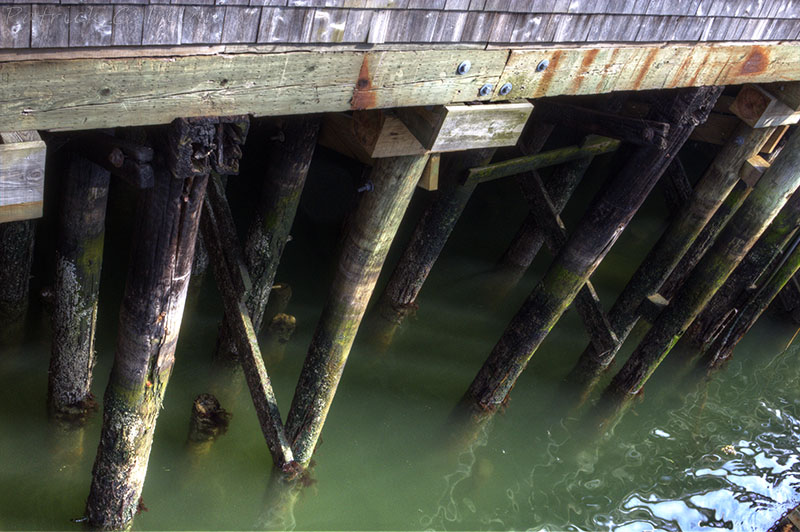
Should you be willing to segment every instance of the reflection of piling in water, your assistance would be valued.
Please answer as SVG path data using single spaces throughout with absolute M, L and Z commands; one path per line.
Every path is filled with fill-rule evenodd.
M 475 378 L 467 393 L 470 398 L 485 409 L 493 410 L 503 402 L 535 351 L 584 285 L 638 209 L 665 169 L 697 124 L 704 120 L 720 92 L 721 88 L 700 88 L 675 91 L 662 98 L 651 108 L 648 119 L 670 123 L 668 145 L 663 149 L 653 146 L 642 146 L 635 150 L 619 174 L 613 178 L 595 200 L 560 253 L 510 324 Z
M 56 273 L 52 322 L 53 335 L 48 387 L 48 405 L 52 415 L 59 417 L 82 418 L 97 407 L 91 392 L 92 375 L 96 359 L 94 348 L 100 278 L 103 257 L 106 209 L 110 177 L 110 173 L 79 155 L 71 153 L 62 186 L 56 258 Z
M 296 529 L 296 521 L 294 513 L 294 509 L 303 489 L 308 487 L 313 481 L 307 475 L 311 472 L 307 470 L 303 473 L 306 477 L 294 479 L 289 479 L 281 471 L 273 470 L 267 485 L 264 496 L 262 509 L 254 527 L 263 530 L 275 530 L 290 531 Z
M 621 370 L 615 376 L 607 390 L 607 394 L 624 395 L 638 392 L 659 364 L 681 337 L 686 329 L 735 268 L 800 184 L 800 135 L 795 134 L 771 167 L 765 172 L 745 202 L 731 220 L 667 307 L 659 314 L 658 318 Z
M 29 302 L 29 285 L 34 245 L 35 221 L 30 220 L 0 223 L 0 321 L 3 325 L 0 334 L 0 342 L 16 342 L 20 339 Z

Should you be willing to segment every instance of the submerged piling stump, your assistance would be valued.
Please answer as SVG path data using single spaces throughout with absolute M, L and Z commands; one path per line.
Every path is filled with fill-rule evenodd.
M 705 87 L 671 92 L 660 99 L 651 107 L 649 118 L 670 123 L 670 131 L 665 149 L 649 146 L 638 148 L 620 171 L 594 201 L 569 240 L 508 326 L 468 389 L 465 399 L 483 409 L 494 410 L 503 402 L 535 351 L 570 304 L 636 212 L 665 169 L 697 124 L 704 121 L 721 91 L 720 87 Z
M 586 348 L 570 376 L 570 380 L 584 384 L 592 381 L 593 377 L 611 364 L 617 352 L 640 318 L 639 308 L 648 296 L 655 294 L 700 233 L 724 199 L 739 180 L 739 170 L 748 158 L 757 153 L 772 133 L 771 128 L 757 129 L 741 124 L 730 141 L 722 149 L 694 188 L 690 201 L 672 219 L 671 223 L 637 269 L 630 280 L 617 298 L 609 313 L 609 322 L 619 341 L 612 348 L 602 351 L 591 345 Z
M 137 209 L 136 220 L 137 231 L 133 241 L 126 286 L 120 313 L 118 340 L 112 372 L 104 397 L 103 426 L 86 511 L 90 526 L 106 529 L 121 529 L 128 525 L 136 513 L 146 473 L 156 420 L 174 362 L 174 356 L 190 274 L 199 221 L 209 170 L 207 157 L 212 153 L 215 137 L 214 121 L 207 119 L 177 119 L 164 130 L 163 150 L 156 165 L 154 187 L 143 192 Z
M 606 396 L 623 396 L 637 393 L 718 289 L 725 281 L 800 184 L 800 135 L 795 134 L 781 155 L 765 173 L 741 207 L 726 226 L 715 242 L 665 309 L 660 313 L 658 318 L 626 363 L 614 377 L 606 391 Z
M 358 206 L 348 226 L 340 248 L 340 256 L 330 293 L 307 354 L 286 423 L 287 431 L 297 461 L 304 466 L 308 464 L 320 434 L 358 329 L 392 241 L 428 158 L 428 154 L 415 156 L 401 156 L 377 160 L 370 176 L 374 189 L 362 195 Z
M 48 406 L 52 416 L 78 421 L 97 406 L 91 392 L 93 370 L 96 360 L 94 348 L 100 278 L 103 258 L 106 207 L 110 180 L 109 172 L 77 154 L 71 154 L 64 178 L 56 254 L 56 271 L 52 325 L 53 335 L 48 385 Z

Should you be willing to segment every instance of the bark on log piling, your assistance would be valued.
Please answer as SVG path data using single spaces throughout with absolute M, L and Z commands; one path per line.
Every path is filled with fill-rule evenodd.
M 120 314 L 117 346 L 111 377 L 104 396 L 103 426 L 86 511 L 89 525 L 103 529 L 121 529 L 128 525 L 136 513 L 145 477 L 156 421 L 174 362 L 174 356 L 190 274 L 201 209 L 209 171 L 207 158 L 214 144 L 215 130 L 213 121 L 176 119 L 166 130 L 161 157 L 156 163 L 154 187 L 143 192 L 137 209 L 136 232 L 133 242 L 125 291 Z
M 428 155 L 379 158 L 372 170 L 370 179 L 374 186 L 372 191 L 364 193 L 346 231 L 340 250 L 340 256 L 332 287 L 306 357 L 287 420 L 287 431 L 297 461 L 305 467 L 310 460 L 335 393 L 349 353 L 387 253 L 410 199 L 427 161 Z
M 728 277 L 800 184 L 800 135 L 795 134 L 772 166 L 767 170 L 745 202 L 730 221 L 715 242 L 668 305 L 661 313 L 642 341 L 622 368 L 615 376 L 606 391 L 606 395 L 620 397 L 638 392 L 705 305 Z
M 30 278 L 33 255 L 35 228 L 35 220 L 26 220 L 0 224 L 0 323 L 3 323 L 3 332 L 0 336 L 0 341 L 9 341 L 15 338 L 21 330 L 28 307 Z
M 56 269 L 54 307 L 52 322 L 53 335 L 48 386 L 48 405 L 52 416 L 79 421 L 97 406 L 91 393 L 92 374 L 96 359 L 94 347 L 100 277 L 103 257 L 106 207 L 111 173 L 79 155 L 71 154 L 61 193 L 62 204 L 59 220 L 59 232 L 56 248 Z
M 503 402 L 535 351 L 572 301 L 636 212 L 663 172 L 696 126 L 704 121 L 721 91 L 721 87 L 681 90 L 665 95 L 650 108 L 648 119 L 670 123 L 669 144 L 664 150 L 653 147 L 641 147 L 634 152 L 623 168 L 597 197 L 562 250 L 509 325 L 469 388 L 465 399 L 487 410 L 494 410 Z

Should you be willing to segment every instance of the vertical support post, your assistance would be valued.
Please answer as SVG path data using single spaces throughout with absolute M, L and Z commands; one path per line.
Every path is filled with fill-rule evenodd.
M 687 331 L 687 335 L 697 344 L 705 346 L 713 340 L 723 324 L 726 316 L 745 293 L 771 266 L 794 231 L 800 224 L 800 192 L 795 192 L 727 280 L 717 291 Z
M 28 307 L 29 285 L 33 255 L 35 224 L 35 220 L 25 220 L 0 224 L 0 321 L 3 325 L 4 332 L 0 340 L 13 336 L 21 329 Z
M 728 277 L 800 184 L 800 135 L 794 135 L 773 165 L 767 170 L 745 202 L 730 221 L 715 242 L 669 304 L 661 313 L 642 341 L 609 385 L 605 395 L 618 398 L 637 393 L 680 338 L 705 305 Z
M 174 356 L 190 274 L 200 215 L 209 172 L 207 157 L 212 151 L 216 132 L 210 119 L 189 120 L 177 118 L 166 130 L 164 149 L 155 171 L 155 186 L 143 192 L 137 209 L 136 232 L 133 244 L 126 286 L 120 314 L 119 331 L 114 363 L 104 398 L 103 426 L 86 510 L 89 523 L 94 527 L 106 529 L 123 529 L 134 517 L 143 487 L 156 421 L 174 362 Z
M 508 326 L 469 388 L 465 399 L 486 410 L 494 410 L 505 400 L 512 387 L 543 340 L 570 304 L 626 226 L 696 125 L 704 121 L 721 91 L 721 87 L 705 87 L 670 92 L 652 106 L 648 118 L 670 123 L 670 129 L 665 150 L 651 146 L 638 148 L 626 164 L 594 201 L 573 234 Z
M 379 304 L 379 314 L 392 323 L 400 324 L 415 306 L 420 291 L 477 185 L 477 182 L 460 183 L 468 169 L 486 164 L 490 161 L 495 149 L 478 149 L 464 152 L 456 152 L 444 154 L 443 167 L 441 171 L 444 181 L 424 212 L 403 254 L 389 279 Z
M 92 375 L 96 359 L 94 347 L 99 288 L 103 257 L 106 207 L 111 173 L 73 152 L 70 156 L 61 194 L 62 202 L 59 220 L 59 232 L 56 247 L 56 268 L 54 310 L 52 318 L 53 335 L 48 385 L 48 404 L 51 415 L 57 418 L 79 421 L 96 407 L 91 391 Z
M 586 382 L 610 365 L 619 349 L 639 319 L 639 308 L 644 300 L 658 290 L 714 213 L 739 179 L 739 170 L 746 160 L 758 152 L 771 133 L 765 129 L 754 129 L 741 123 L 730 141 L 722 149 L 695 188 L 691 199 L 672 220 L 669 226 L 638 268 L 615 302 L 609 314 L 609 321 L 618 338 L 617 344 L 604 352 L 591 345 L 586 348 L 571 375 L 571 380 Z
M 317 116 L 287 119 L 282 128 L 283 143 L 272 147 L 270 168 L 262 187 L 260 200 L 244 246 L 245 262 L 253 285 L 247 296 L 247 306 L 256 334 L 262 329 L 264 314 L 279 262 L 289 235 L 315 148 L 321 121 Z M 224 357 L 236 354 L 236 348 L 231 336 L 231 328 L 227 320 L 221 329 L 217 357 Z
M 415 156 L 402 156 L 377 160 L 370 177 L 375 190 L 363 194 L 342 242 L 339 261 L 329 296 L 308 351 L 288 416 L 286 428 L 297 462 L 304 466 L 308 464 L 320 434 L 358 329 L 392 241 L 428 158 L 426 154 Z

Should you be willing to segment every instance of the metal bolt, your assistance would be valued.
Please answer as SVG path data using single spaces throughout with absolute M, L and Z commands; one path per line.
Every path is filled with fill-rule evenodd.
M 483 96 L 482 97 L 490 95 L 493 89 L 493 85 L 487 83 L 482 86 L 479 90 L 479 96 Z
M 511 91 L 513 87 L 511 83 L 506 83 L 501 86 L 499 90 L 499 94 L 502 96 L 508 95 Z
M 536 70 L 537 72 L 541 72 L 545 71 L 548 67 L 549 65 L 549 61 L 548 59 L 544 59 L 537 65 Z
M 469 60 L 465 60 L 458 65 L 457 70 L 457 74 L 459 75 L 463 75 L 469 72 L 471 67 L 471 63 Z
M 371 181 L 367 181 L 366 183 L 357 189 L 357 192 L 361 193 L 362 192 L 368 192 L 374 190 L 374 186 L 372 182 Z
M 741 136 L 738 136 L 734 138 L 734 141 L 735 145 L 740 146 L 742 146 L 744 143 L 745 139 Z

